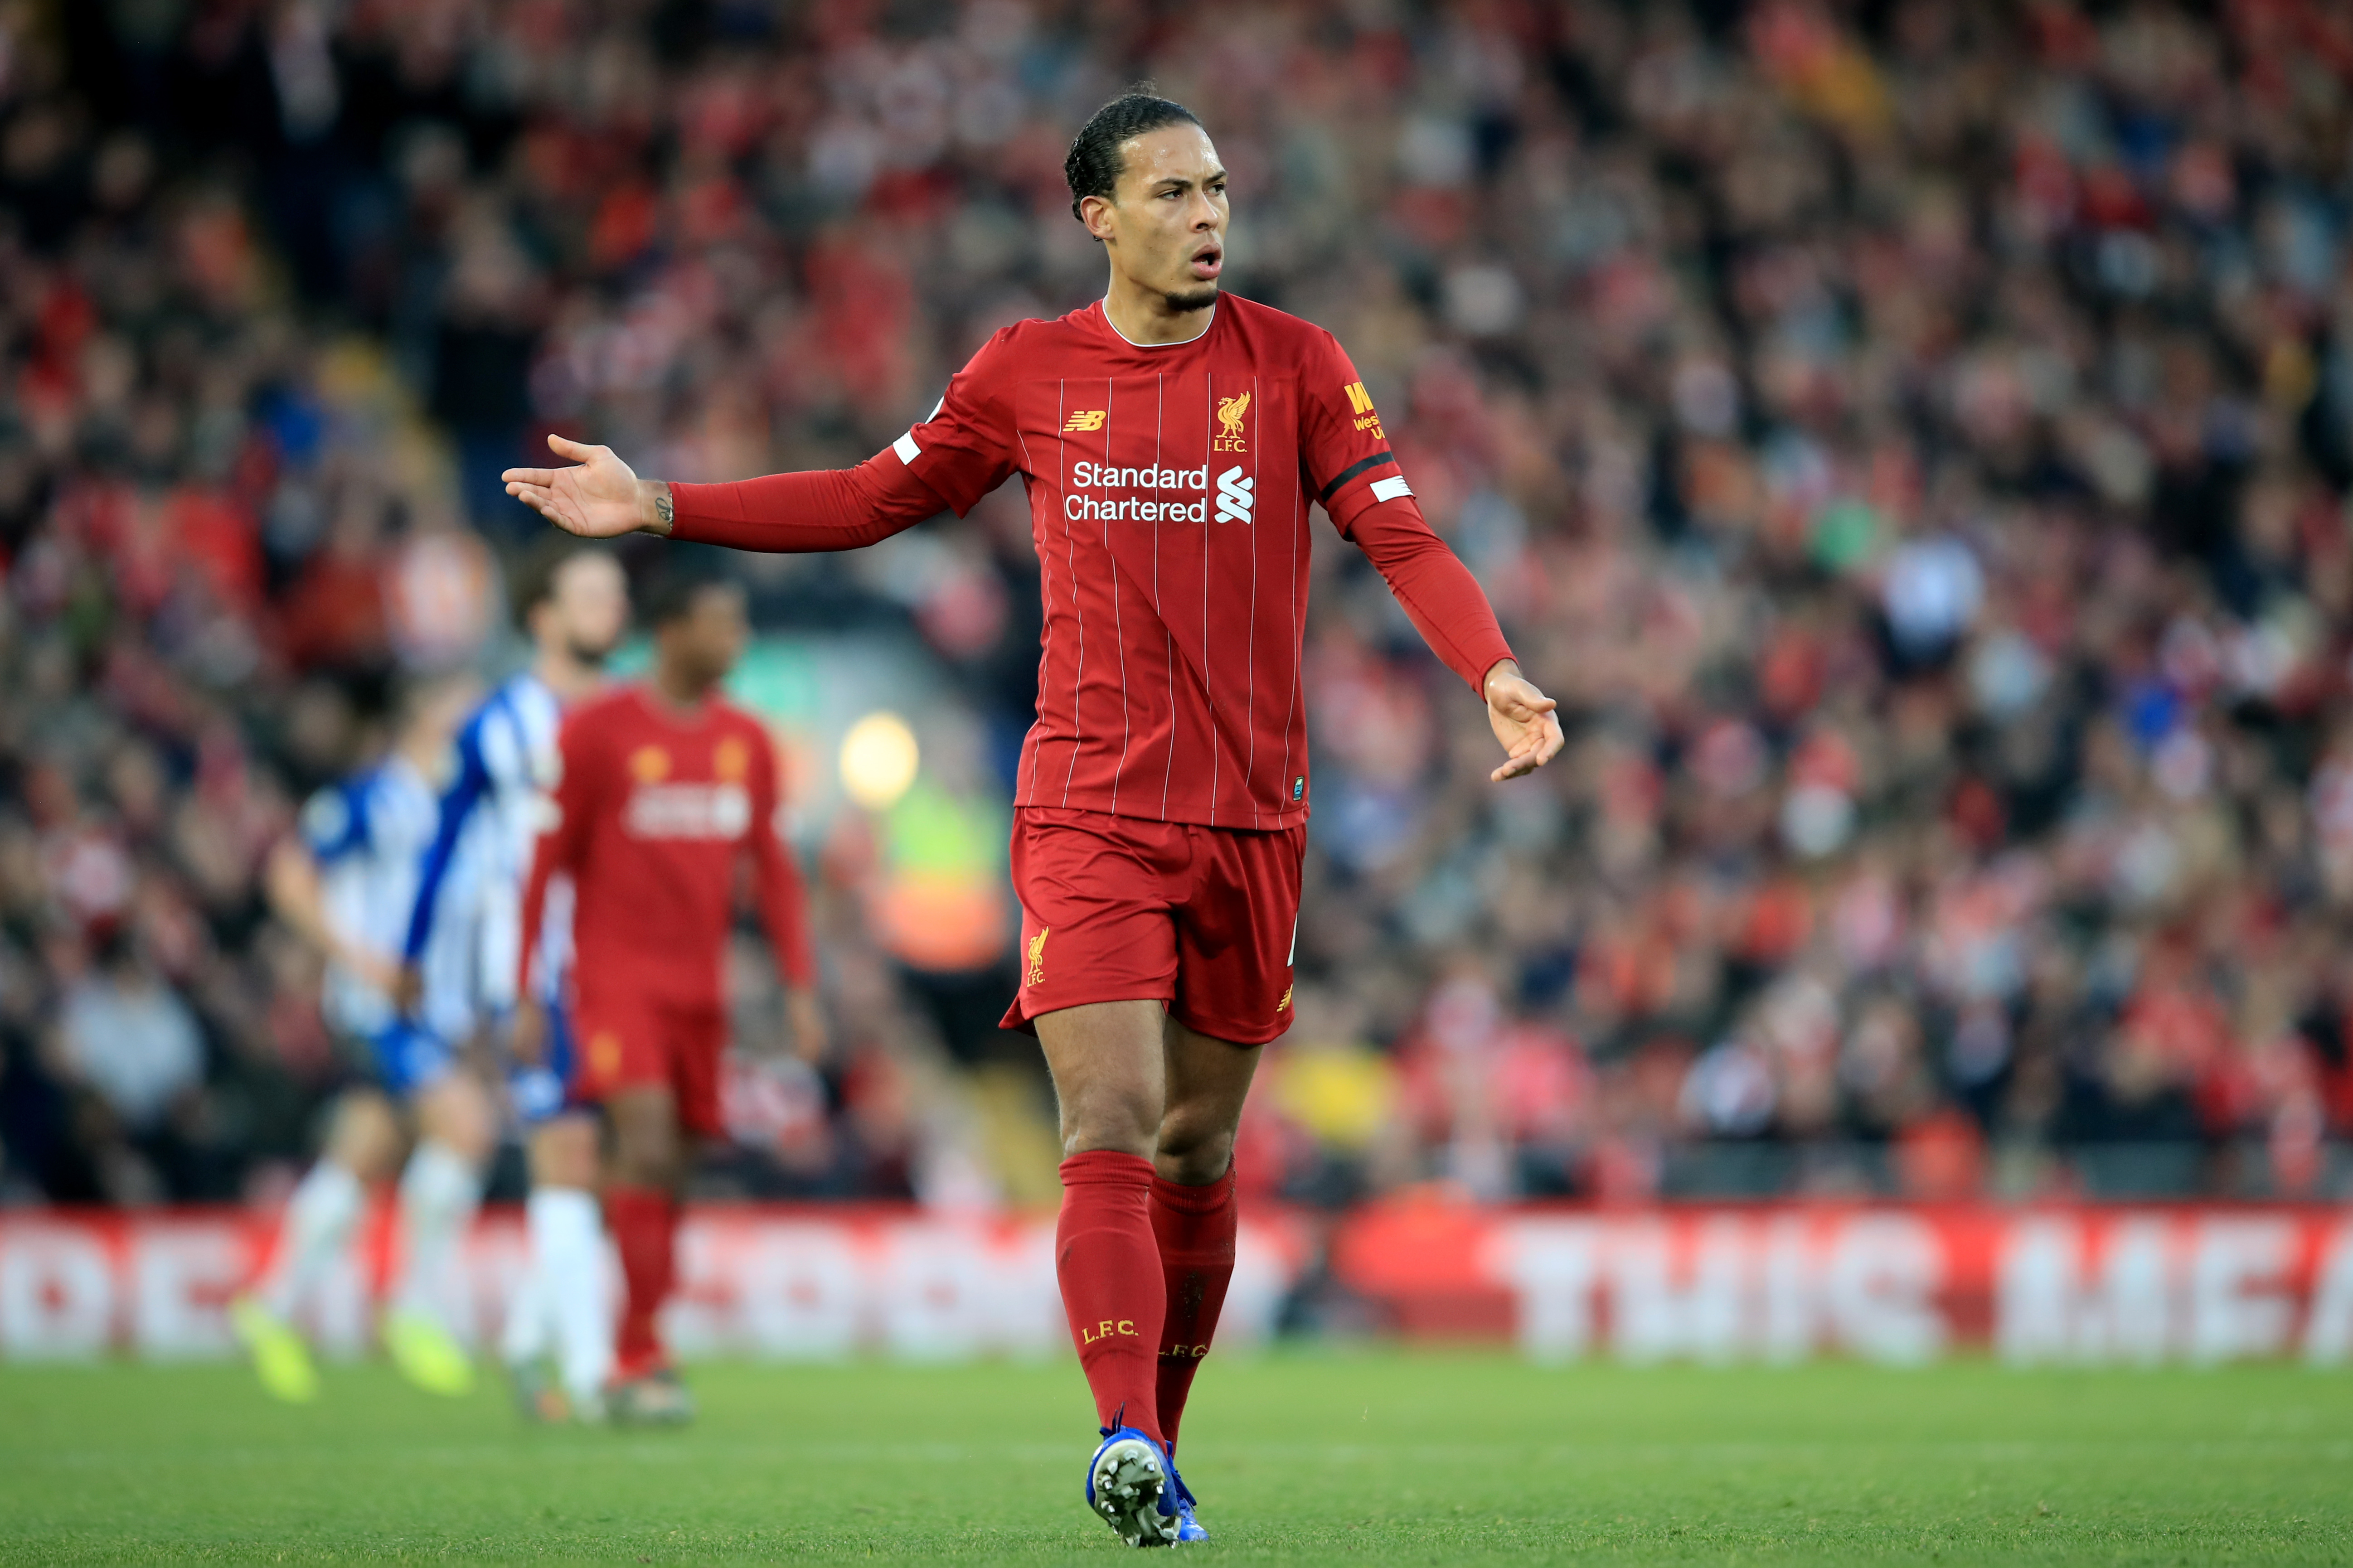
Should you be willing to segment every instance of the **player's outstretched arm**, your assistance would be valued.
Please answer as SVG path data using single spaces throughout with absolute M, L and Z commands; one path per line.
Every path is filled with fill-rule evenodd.
M 610 449 L 549 437 L 552 449 L 582 460 L 571 468 L 511 468 L 503 475 L 508 492 L 564 530 L 584 538 L 610 538 L 636 531 L 762 552 L 807 553 L 843 551 L 874 543 L 945 510 L 946 502 L 910 469 L 893 447 L 852 468 L 785 473 L 730 483 L 679 484 L 641 479 Z
M 550 436 L 549 447 L 575 468 L 508 469 L 503 476 L 508 492 L 565 531 L 586 538 L 610 538 L 637 531 L 761 552 L 809 553 L 845 551 L 876 542 L 949 510 L 962 516 L 1016 470 L 1008 394 L 1020 370 L 1020 355 L 1008 346 L 1016 327 L 997 332 L 954 379 L 934 412 L 881 451 L 854 468 L 776 474 L 732 482 L 697 483 L 641 479 L 611 449 Z
M 1508 754 L 1506 763 L 1491 772 L 1491 780 L 1500 782 L 1526 774 L 1548 763 L 1564 747 L 1565 738 L 1556 712 L 1557 701 L 1546 696 L 1522 675 L 1514 660 L 1505 659 L 1493 666 L 1485 678 L 1484 689 L 1492 729 Z

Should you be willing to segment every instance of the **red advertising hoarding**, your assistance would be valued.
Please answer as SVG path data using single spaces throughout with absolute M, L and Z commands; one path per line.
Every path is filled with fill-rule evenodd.
M 2333 1363 L 2353 1352 L 2353 1215 L 2321 1206 L 1997 1207 L 1935 1205 L 1671 1207 L 1628 1212 L 1487 1211 L 1406 1203 L 1365 1210 L 1339 1230 L 1333 1244 L 1333 1273 L 1385 1308 L 1401 1333 L 1509 1337 L 1543 1360 L 1604 1354 L 1621 1360 L 1791 1360 L 1829 1353 L 1906 1363 L 1971 1349 L 2024 1362 L 2207 1362 L 2294 1355 Z
M 1319 1290 L 1350 1300 L 1353 1318 L 1406 1337 L 1512 1342 L 1538 1360 L 1791 1360 L 1829 1353 L 1904 1363 L 1976 1350 L 2025 1362 L 2120 1363 L 2294 1357 L 2326 1364 L 2353 1357 L 2353 1213 L 2324 1206 L 1664 1206 L 1629 1211 L 1481 1208 L 1429 1200 L 1372 1205 L 1327 1222 L 1276 1211 L 1246 1221 L 1221 1343 L 1247 1345 L 1273 1332 L 1285 1299 L 1322 1250 L 1329 1273 Z M 807 1358 L 871 1353 L 924 1358 L 1060 1353 L 1064 1341 L 1047 1221 L 875 1209 L 715 1205 L 692 1214 L 682 1239 L 681 1290 L 666 1327 L 684 1354 Z M 159 1359 L 232 1353 L 223 1307 L 257 1268 L 272 1227 L 244 1210 L 194 1210 L 149 1215 L 32 1210 L 0 1217 L 0 1358 L 25 1360 L 125 1352 Z M 386 1268 L 380 1224 L 319 1294 L 309 1325 L 329 1354 L 363 1352 Z M 484 1218 L 470 1247 L 471 1327 L 478 1340 L 493 1334 L 520 1262 L 521 1233 L 512 1215 Z

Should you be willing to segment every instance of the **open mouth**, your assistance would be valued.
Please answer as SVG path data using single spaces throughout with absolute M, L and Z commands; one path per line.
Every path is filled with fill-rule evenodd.
M 1190 259 L 1189 269 L 1197 279 L 1206 280 L 1217 279 L 1222 270 L 1222 247 L 1211 243 L 1196 251 Z

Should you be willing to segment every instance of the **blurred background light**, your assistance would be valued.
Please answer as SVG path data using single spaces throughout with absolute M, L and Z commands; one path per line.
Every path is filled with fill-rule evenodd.
M 894 712 L 881 710 L 864 716 L 850 727 L 841 744 L 839 770 L 841 782 L 851 799 L 869 811 L 886 811 L 903 796 L 915 779 L 921 757 L 916 738 L 905 721 Z

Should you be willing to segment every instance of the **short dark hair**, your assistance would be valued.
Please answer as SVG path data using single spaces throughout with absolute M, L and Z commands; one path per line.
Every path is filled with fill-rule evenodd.
M 560 532 L 551 532 L 535 542 L 516 565 L 510 584 L 511 609 L 517 626 L 528 631 L 530 617 L 536 608 L 555 599 L 557 583 L 567 566 L 575 560 L 596 555 L 613 558 L 613 552 L 606 546 L 583 542 Z
M 472 680 L 471 672 L 461 667 L 422 670 L 404 670 L 394 675 L 385 683 L 380 700 L 382 711 L 396 722 L 405 723 L 416 719 L 432 701 L 457 685 Z
M 657 630 L 691 616 L 702 596 L 712 591 L 744 592 L 741 583 L 723 572 L 718 563 L 678 550 L 679 559 L 664 563 L 644 595 L 644 614 L 648 627 Z
M 1130 139 L 1171 123 L 1201 123 L 1198 116 L 1184 105 L 1155 95 L 1151 82 L 1140 83 L 1097 109 L 1078 133 L 1066 154 L 1065 172 L 1074 217 L 1082 217 L 1081 204 L 1088 196 L 1112 197 L 1123 168 L 1122 145 Z

